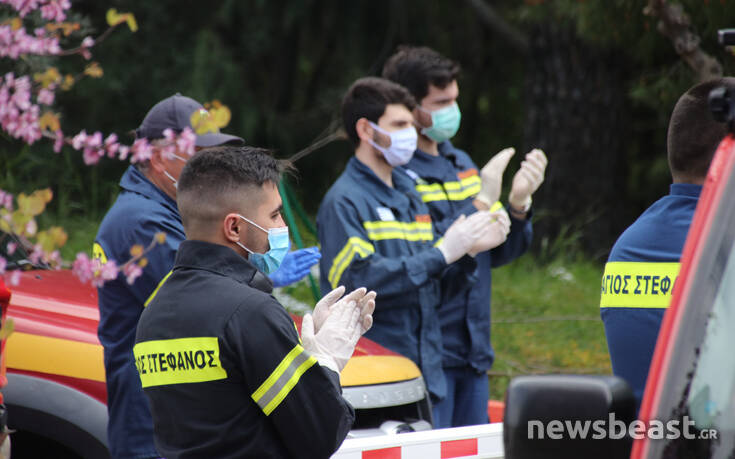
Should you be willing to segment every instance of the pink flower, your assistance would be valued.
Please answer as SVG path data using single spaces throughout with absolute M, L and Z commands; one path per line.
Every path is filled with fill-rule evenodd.
M 94 276 L 94 272 L 93 261 L 84 253 L 78 253 L 74 262 L 73 261 L 72 270 L 73 274 L 78 277 L 83 284 L 89 282 Z
M 114 260 L 111 260 L 106 263 L 102 264 L 99 273 L 99 277 L 104 281 L 112 280 L 116 278 L 118 274 L 119 270 Z
M 71 5 L 69 0 L 49 0 L 47 4 L 41 7 L 41 14 L 43 18 L 50 21 L 61 22 L 65 20 L 66 16 L 63 10 L 69 9 Z
M 7 73 L 4 78 L 0 80 L 0 127 L 12 137 L 21 139 L 30 145 L 41 138 L 41 131 L 38 123 L 40 110 L 39 106 L 32 103 L 31 98 L 31 84 L 28 76 L 17 78 L 11 73 Z M 0 32 L 0 57 L 2 57 L 2 41 Z
M 167 141 L 173 143 L 176 139 L 176 135 L 174 131 L 170 128 L 166 128 L 163 132 L 164 138 Z
M 4 274 L 7 266 L 7 260 L 1 256 L 0 257 L 0 274 Z
M 12 255 L 15 251 L 17 247 L 17 243 L 13 242 L 9 242 L 7 245 L 7 251 L 8 255 Z
M 45 255 L 43 250 L 40 244 L 35 244 L 31 253 L 29 256 L 29 260 L 35 265 L 37 264 L 45 258 Z
M 149 160 L 152 154 L 152 147 L 145 138 L 136 139 L 131 149 L 133 155 L 131 159 L 131 163 L 141 162 Z
M 91 136 L 88 136 L 86 140 L 86 146 L 92 148 L 97 148 L 101 146 L 103 141 L 102 138 L 102 133 L 98 131 Z
M 120 144 L 116 141 L 118 140 L 117 135 L 113 133 L 108 136 L 104 141 L 105 149 L 109 158 L 114 158 L 120 146 Z
M 57 153 L 61 152 L 65 142 L 65 139 L 62 131 L 58 129 L 55 133 L 55 139 L 53 149 L 54 152 Z
M 93 165 L 98 163 L 101 157 L 101 151 L 96 148 L 85 147 L 83 151 L 83 157 L 85 165 Z
M 81 47 L 86 48 L 91 48 L 95 43 L 94 39 L 90 36 L 88 36 L 84 38 L 81 44 Z
M 46 105 L 52 105 L 54 101 L 55 95 L 54 91 L 50 89 L 44 88 L 39 91 L 37 98 L 38 103 Z
M 187 126 L 179 135 L 177 141 L 177 149 L 182 153 L 188 156 L 192 156 L 195 151 L 195 146 L 196 136 L 192 130 Z
M 85 130 L 82 130 L 80 133 L 73 137 L 72 142 L 72 147 L 77 150 L 79 150 L 83 148 L 86 143 L 87 135 Z
M 15 286 L 19 285 L 21 276 L 21 271 L 19 270 L 13 270 L 10 274 L 8 281 L 9 285 L 14 286 Z
M 25 226 L 25 234 L 32 236 L 36 234 L 37 230 L 37 225 L 35 220 L 31 219 Z
M 44 28 L 36 28 L 33 35 L 28 34 L 24 27 L 14 30 L 10 24 L 0 26 L 0 57 L 9 57 L 12 59 L 17 59 L 22 55 L 30 54 L 39 55 L 53 55 L 58 54 L 61 50 L 59 43 L 58 38 L 54 36 L 49 36 Z
M 141 276 L 143 271 L 141 267 L 135 263 L 130 263 L 125 266 L 123 271 L 126 276 L 127 283 L 132 285 L 139 276 Z
M 6 209 L 11 212 L 13 211 L 13 195 L 9 193 L 2 190 L 0 190 L 0 206 L 4 207 Z
M 119 159 L 122 160 L 126 160 L 130 149 L 128 146 L 124 145 L 120 145 L 118 149 Z

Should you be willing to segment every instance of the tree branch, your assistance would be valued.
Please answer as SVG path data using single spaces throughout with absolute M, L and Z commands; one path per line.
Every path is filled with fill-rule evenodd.
M 673 5 L 664 0 L 649 0 L 648 5 L 644 8 L 643 13 L 648 16 L 659 19 L 657 30 L 670 39 L 676 51 L 687 64 L 695 72 L 698 82 L 721 77 L 724 69 L 717 59 L 703 51 L 700 46 L 701 38 L 690 29 L 690 18 L 683 10 L 682 6 L 678 4 Z
M 476 12 L 480 20 L 486 27 L 502 37 L 505 41 L 518 51 L 523 53 L 527 53 L 529 46 L 528 39 L 525 34 L 518 29 L 512 26 L 506 21 L 489 5 L 483 0 L 466 0 L 469 4 Z

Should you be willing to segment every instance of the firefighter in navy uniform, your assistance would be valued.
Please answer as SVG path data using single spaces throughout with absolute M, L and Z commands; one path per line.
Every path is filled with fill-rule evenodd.
M 678 275 L 680 258 L 710 163 L 720 141 L 727 134 L 726 124 L 714 121 L 708 107 L 708 93 L 716 87 L 725 86 L 731 91 L 735 90 L 735 78 L 723 78 L 702 83 L 691 88 L 679 98 L 670 119 L 667 136 L 668 161 L 673 180 L 669 193 L 650 206 L 619 238 L 611 250 L 602 280 L 600 310 L 604 325 L 614 374 L 623 378 L 629 383 L 640 406 L 661 322 L 671 299 L 673 287 Z
M 403 46 L 388 60 L 383 68 L 383 76 L 406 87 L 418 102 L 414 112 L 418 134 L 418 148 L 409 162 L 399 169 L 413 181 L 416 190 L 428 207 L 436 229 L 440 234 L 460 215 L 482 210 L 499 211 L 508 219 L 504 206 L 499 201 L 503 172 L 515 150 L 507 148 L 493 157 L 483 169 L 481 178 L 478 168 L 467 153 L 453 146 L 450 140 L 459 129 L 461 115 L 457 104 L 459 65 L 429 48 Z M 531 195 L 542 183 L 547 160 L 542 152 L 537 150 L 529 154 L 514 178 L 509 199 L 510 229 L 507 240 L 498 246 L 477 254 L 476 284 L 464 284 L 455 280 L 455 267 L 442 278 L 442 297 L 439 312 L 444 352 L 442 362 L 448 386 L 447 397 L 434 406 L 434 422 L 438 427 L 452 427 L 486 423 L 489 394 L 487 372 L 493 364 L 494 354 L 490 338 L 491 269 L 507 264 L 522 255 L 530 246 L 532 235 L 530 203 Z
M 153 415 L 155 444 L 165 458 L 327 458 L 338 448 L 354 422 L 354 411 L 341 395 L 339 373 L 346 364 L 360 335 L 370 327 L 375 294 L 359 289 L 337 301 L 344 289 L 328 295 L 330 303 L 316 305 L 324 314 L 306 315 L 302 327 L 302 342 L 288 313 L 270 294 L 273 285 L 266 275 L 277 268 L 288 246 L 288 233 L 280 214 L 281 202 L 277 187 L 282 165 L 264 151 L 247 147 L 217 147 L 201 151 L 189 160 L 181 175 L 176 198 L 188 239 L 180 244 L 172 272 L 153 295 L 139 322 L 134 350 L 135 363 Z
M 345 95 L 342 106 L 344 127 L 355 147 L 355 156 L 350 159 L 344 171 L 325 196 L 317 216 L 318 233 L 323 255 L 320 266 L 322 292 L 343 285 L 350 289 L 362 285 L 379 292 L 375 315 L 375 325 L 368 334 L 371 339 L 411 359 L 420 367 L 434 403 L 445 396 L 446 388 L 441 365 L 442 344 L 437 311 L 440 298 L 439 281 L 448 266 L 454 264 L 464 275 L 456 282 L 471 283 L 476 265 L 473 255 L 484 248 L 497 245 L 506 239 L 508 227 L 502 222 L 491 223 L 493 216 L 486 212 L 460 218 L 438 239 L 428 210 L 414 190 L 412 181 L 393 169 L 408 162 L 416 147 L 416 133 L 411 112 L 415 103 L 406 89 L 385 79 L 368 77 L 356 81 Z

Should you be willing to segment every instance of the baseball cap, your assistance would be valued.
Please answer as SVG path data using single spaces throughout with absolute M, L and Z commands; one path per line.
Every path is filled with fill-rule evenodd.
M 135 130 L 136 138 L 158 139 L 164 137 L 163 131 L 168 128 L 178 133 L 187 127 L 194 129 L 191 123 L 191 116 L 195 111 L 206 110 L 199 102 L 178 93 L 159 102 L 150 109 L 140 126 Z M 243 144 L 244 140 L 239 137 L 222 133 L 216 128 L 204 134 L 196 134 L 196 140 L 195 145 L 199 147 L 210 147 L 230 143 Z

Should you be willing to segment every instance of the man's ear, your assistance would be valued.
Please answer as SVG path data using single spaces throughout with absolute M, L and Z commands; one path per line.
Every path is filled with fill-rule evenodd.
M 366 142 L 373 139 L 374 130 L 367 119 L 363 117 L 359 119 L 356 123 L 356 130 L 358 138 Z
M 244 230 L 241 224 L 241 220 L 236 213 L 227 214 L 222 224 L 223 232 L 226 239 L 231 242 L 235 242 L 240 241 L 240 232 Z

